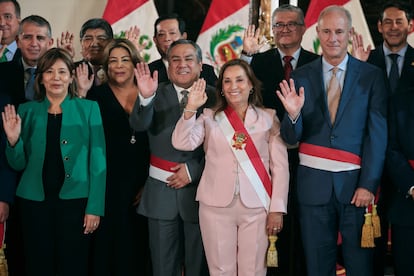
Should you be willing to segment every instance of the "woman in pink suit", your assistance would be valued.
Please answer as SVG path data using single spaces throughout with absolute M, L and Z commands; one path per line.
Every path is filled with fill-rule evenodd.
M 278 233 L 283 228 L 283 216 L 286 212 L 289 176 L 287 153 L 286 147 L 280 136 L 278 120 L 274 110 L 263 108 L 259 83 L 248 64 L 240 59 L 228 61 L 221 69 L 216 90 L 217 103 L 214 109 L 206 109 L 196 120 L 195 111 L 206 102 L 205 82 L 202 78 L 191 87 L 187 104 L 172 136 L 173 146 L 181 150 L 193 150 L 203 143 L 205 152 L 205 167 L 199 185 L 196 198 L 200 203 L 199 215 L 203 242 L 211 276 L 220 275 L 250 275 L 266 275 L 265 259 L 269 235 Z

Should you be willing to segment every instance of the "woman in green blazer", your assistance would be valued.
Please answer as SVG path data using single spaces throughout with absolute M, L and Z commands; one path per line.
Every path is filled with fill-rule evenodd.
M 35 84 L 37 101 L 21 104 L 17 113 L 12 105 L 6 106 L 2 116 L 4 128 L 7 136 L 8 144 L 6 155 L 9 163 L 14 169 L 23 171 L 16 193 L 20 205 L 26 261 L 27 275 L 51 276 L 57 275 L 87 275 L 88 265 L 89 235 L 99 226 L 100 216 L 104 216 L 104 207 L 106 172 L 105 143 L 102 122 L 98 105 L 94 102 L 75 97 L 72 86 L 74 67 L 73 61 L 65 50 L 54 48 L 46 52 L 38 62 Z

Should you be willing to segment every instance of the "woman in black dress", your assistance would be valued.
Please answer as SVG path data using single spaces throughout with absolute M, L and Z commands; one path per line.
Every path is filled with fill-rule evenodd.
M 92 275 L 124 276 L 133 275 L 148 275 L 149 259 L 146 219 L 138 215 L 135 210 L 139 202 L 140 194 L 148 174 L 149 152 L 147 137 L 145 133 L 134 132 L 129 125 L 129 116 L 138 95 L 138 90 L 134 74 L 135 65 L 141 60 L 135 47 L 130 41 L 123 39 L 115 39 L 106 47 L 106 59 L 104 65 L 104 69 L 108 77 L 108 82 L 93 88 L 87 93 L 87 98 L 99 102 L 104 128 L 107 150 L 107 181 L 105 215 L 102 219 L 100 228 L 96 232 L 93 242 L 92 261 Z M 78 78 L 82 74 L 82 70 L 88 70 L 84 66 L 77 69 Z

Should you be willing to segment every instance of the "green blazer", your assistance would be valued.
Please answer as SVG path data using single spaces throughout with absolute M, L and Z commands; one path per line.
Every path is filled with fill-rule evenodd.
M 104 204 L 106 180 L 106 162 L 105 141 L 100 111 L 96 102 L 75 98 L 68 97 L 60 104 L 63 112 L 60 140 L 62 158 L 64 165 L 65 179 L 59 195 L 61 199 L 67 199 L 88 198 L 85 214 L 90 214 L 102 216 L 104 212 Z M 10 166 L 16 170 L 24 170 L 20 181 L 18 185 L 16 195 L 23 198 L 36 201 L 41 201 L 45 200 L 42 177 L 42 169 L 45 157 L 48 110 L 50 103 L 46 98 L 43 102 L 32 101 L 19 106 L 18 113 L 22 120 L 21 134 L 17 144 L 13 147 L 7 146 L 6 155 Z

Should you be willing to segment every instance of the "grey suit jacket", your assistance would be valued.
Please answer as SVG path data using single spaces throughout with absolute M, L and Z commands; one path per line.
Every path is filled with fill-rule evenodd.
M 193 182 L 181 189 L 175 189 L 167 187 L 166 183 L 150 177 L 147 179 L 142 198 L 138 211 L 141 214 L 151 218 L 169 220 L 174 218 L 178 215 L 185 221 L 194 222 L 198 222 L 198 204 L 195 200 L 197 187 L 204 165 L 204 153 L 201 147 L 189 152 L 176 150 L 172 145 L 171 140 L 172 133 L 178 120 L 182 115 L 180 110 L 179 101 L 174 86 L 170 83 L 160 83 L 154 98 L 149 105 L 143 107 L 138 97 L 130 118 L 131 127 L 138 131 L 147 131 L 149 139 L 150 149 L 151 154 L 168 161 L 180 163 L 186 163 Z M 212 106 L 215 101 L 214 88 L 208 85 L 206 91 L 208 96 L 208 100 L 205 106 L 199 109 L 197 116 L 201 113 L 203 108 Z

